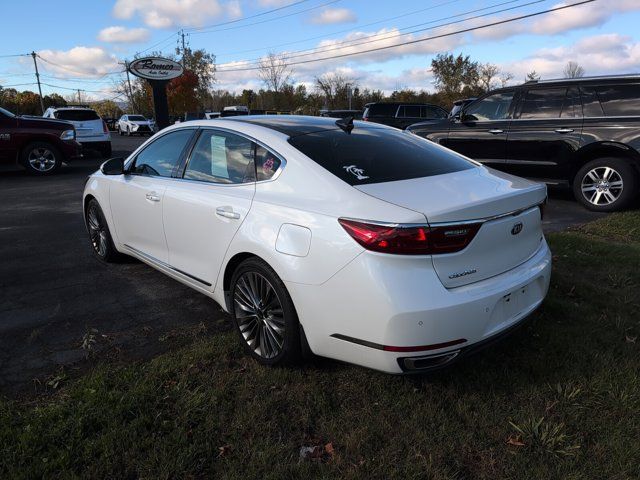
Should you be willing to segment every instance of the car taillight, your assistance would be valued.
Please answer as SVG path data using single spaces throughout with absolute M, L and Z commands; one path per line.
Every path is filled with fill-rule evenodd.
M 368 117 L 363 117 L 362 120 L 366 122 L 369 121 Z
M 408 225 L 381 225 L 346 219 L 339 219 L 339 223 L 352 238 L 366 249 L 373 251 L 392 254 L 417 255 L 451 253 L 461 251 L 473 240 L 482 223 L 473 223 L 460 225 L 431 227 L 427 225 L 422 226 Z
M 102 121 L 103 127 L 103 132 L 105 133 L 109 133 L 109 130 L 107 125 L 105 121 L 104 120 Z

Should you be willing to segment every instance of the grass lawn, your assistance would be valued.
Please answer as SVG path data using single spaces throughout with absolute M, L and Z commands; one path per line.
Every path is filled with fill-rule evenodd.
M 55 395 L 30 401 L 0 401 L 0 478 L 202 478 L 275 479 L 296 478 L 639 479 L 640 473 L 640 212 L 612 215 L 580 229 L 548 236 L 555 257 L 551 293 L 531 324 L 501 344 L 442 373 L 426 377 L 392 376 L 324 360 L 291 369 L 267 369 L 244 357 L 233 332 L 203 337 L 189 346 L 151 360 L 124 367 L 105 364 L 59 388 Z

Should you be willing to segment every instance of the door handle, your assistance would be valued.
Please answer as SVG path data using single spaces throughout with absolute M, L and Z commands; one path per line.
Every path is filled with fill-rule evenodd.
M 500 134 L 504 133 L 504 131 L 500 129 L 493 129 L 489 130 L 489 133 L 494 134 Z
M 568 133 L 571 133 L 575 130 L 568 128 L 559 128 L 554 130 L 556 131 L 554 132 L 562 134 Z
M 146 199 L 155 202 L 159 202 L 160 200 L 160 196 L 155 193 L 157 192 L 151 192 L 146 194 Z
M 240 219 L 240 214 L 229 210 L 228 207 L 220 207 L 216 208 L 216 215 L 226 218 L 233 219 Z

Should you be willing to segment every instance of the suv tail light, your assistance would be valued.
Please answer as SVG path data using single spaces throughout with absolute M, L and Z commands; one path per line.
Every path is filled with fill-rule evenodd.
M 339 223 L 354 240 L 368 250 L 384 253 L 410 255 L 419 255 L 453 253 L 463 250 L 473 240 L 482 223 L 456 224 L 458 225 L 431 227 L 427 225 L 382 225 L 347 219 L 339 219 Z
M 107 125 L 105 121 L 103 120 L 102 119 L 103 129 L 103 133 L 109 133 L 109 130 Z

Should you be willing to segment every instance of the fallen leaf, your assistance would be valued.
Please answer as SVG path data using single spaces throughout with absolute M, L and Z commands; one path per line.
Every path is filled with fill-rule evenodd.
M 231 449 L 231 445 L 227 445 L 229 444 L 218 447 L 219 453 L 218 457 L 222 457 L 230 453 Z
M 517 446 L 522 447 L 520 446 L 525 446 L 525 444 L 522 440 L 519 434 L 516 436 L 509 436 L 509 437 L 506 443 L 510 445 Z
M 333 456 L 334 452 L 334 448 L 331 442 L 330 442 L 326 444 L 325 443 L 324 450 L 328 455 Z
M 626 341 L 629 343 L 636 343 L 636 341 L 638 337 L 636 336 L 631 337 L 633 336 L 626 335 Z

